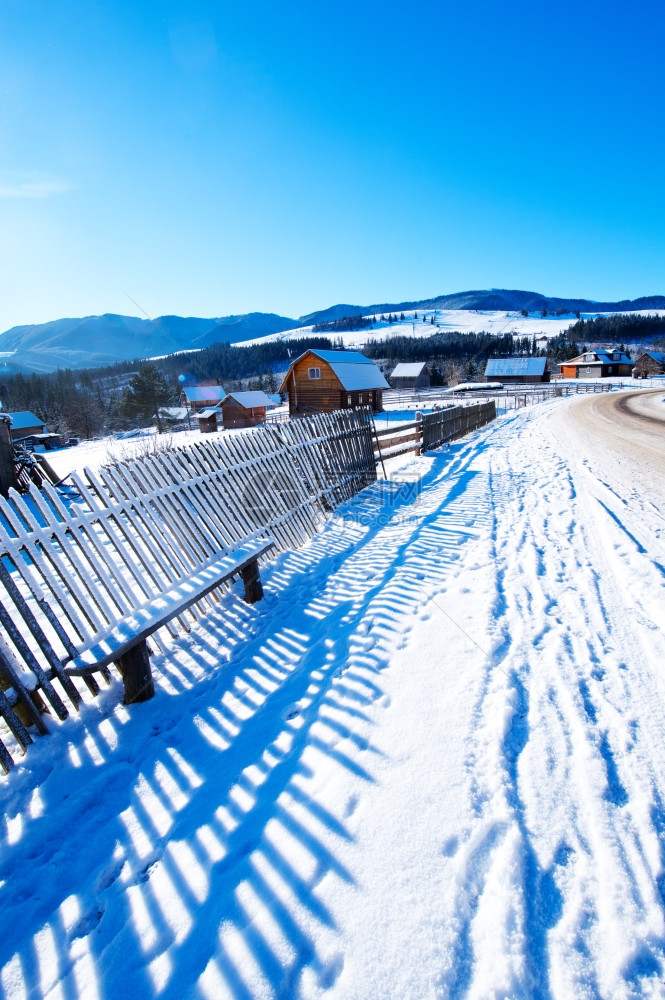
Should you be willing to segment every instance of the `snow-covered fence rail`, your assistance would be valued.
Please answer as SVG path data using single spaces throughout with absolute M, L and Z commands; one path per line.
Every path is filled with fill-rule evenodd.
M 13 490 L 0 503 L 0 710 L 6 728 L 0 733 L 0 769 L 10 770 L 16 750 L 24 751 L 33 739 L 29 727 L 45 733 L 44 710 L 62 720 L 83 700 L 74 677 L 94 695 L 99 691 L 98 676 L 110 680 L 109 663 L 120 665 L 128 692 L 123 660 L 129 644 L 142 644 L 150 633 L 161 650 L 179 628 L 186 630 L 217 600 L 215 589 L 240 572 L 251 589 L 257 577 L 244 572 L 270 549 L 298 546 L 315 533 L 324 515 L 376 478 L 369 410 L 359 410 L 309 417 L 281 427 L 264 427 L 178 450 L 71 476 L 81 502 L 68 506 L 52 486 L 34 487 L 23 497 Z

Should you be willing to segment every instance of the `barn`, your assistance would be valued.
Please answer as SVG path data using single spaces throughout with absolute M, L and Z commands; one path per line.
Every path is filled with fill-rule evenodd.
M 392 372 L 391 379 L 391 384 L 394 389 L 428 388 L 430 385 L 430 373 L 426 362 L 420 363 L 399 363 Z
M 643 378 L 655 375 L 661 375 L 665 374 L 665 352 L 651 351 L 643 353 L 637 360 L 632 372 L 634 378 Z
M 292 363 L 280 388 L 280 392 L 288 393 L 290 415 L 299 415 L 318 412 L 325 412 L 367 405 L 375 412 L 382 410 L 382 391 L 390 387 L 378 367 L 368 358 L 359 352 L 326 350 L 308 350 Z
M 526 384 L 548 382 L 550 377 L 547 367 L 547 359 L 543 357 L 515 357 L 511 358 L 498 358 L 488 360 L 485 372 L 486 382 L 500 382 L 504 384 Z
M 221 404 L 223 416 L 224 429 L 229 429 L 251 427 L 266 423 L 266 410 L 274 405 L 271 399 L 262 391 L 240 391 L 227 394 Z
M 632 362 L 622 350 L 600 350 L 588 351 L 577 357 L 559 364 L 560 371 L 563 378 L 603 378 L 617 376 L 630 376 L 632 371 Z

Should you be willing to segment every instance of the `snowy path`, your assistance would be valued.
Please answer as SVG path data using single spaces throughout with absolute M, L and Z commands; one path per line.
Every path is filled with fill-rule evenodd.
M 12 997 L 324 998 L 611 998 L 665 996 L 665 679 L 665 539 L 659 501 L 665 475 L 657 426 L 650 461 L 637 468 L 628 447 L 612 448 L 607 413 L 589 414 L 590 400 L 562 400 L 519 412 L 439 454 L 413 461 L 397 484 L 369 489 L 304 550 L 282 557 L 266 574 L 267 601 L 251 609 L 232 596 L 221 615 L 155 662 L 162 675 L 157 699 L 130 712 L 117 705 L 119 685 L 105 695 L 105 713 L 96 704 L 37 745 L 1 788 L 6 821 L 0 865 L 0 996 Z M 422 474 L 417 500 L 408 480 Z

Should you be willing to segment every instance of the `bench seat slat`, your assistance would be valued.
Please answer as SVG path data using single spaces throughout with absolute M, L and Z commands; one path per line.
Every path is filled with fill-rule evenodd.
M 118 659 L 178 614 L 188 608 L 232 576 L 238 574 L 275 545 L 273 539 L 259 539 L 241 546 L 228 555 L 211 564 L 134 611 L 101 638 L 97 636 L 94 644 L 80 651 L 65 667 L 66 672 L 73 676 L 81 676 L 106 666 Z

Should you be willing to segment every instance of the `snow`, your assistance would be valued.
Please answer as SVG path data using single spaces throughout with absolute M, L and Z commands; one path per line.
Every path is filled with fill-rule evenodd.
M 665 757 L 663 458 L 663 426 L 646 421 L 627 435 L 617 394 L 551 401 L 514 412 L 438 453 L 390 462 L 391 482 L 375 484 L 342 509 L 303 550 L 283 554 L 263 570 L 266 600 L 249 607 L 234 592 L 190 634 L 153 659 L 158 691 L 152 702 L 125 709 L 119 682 L 36 744 L 0 787 L 5 822 L 0 867 L 0 995 L 9 998 L 165 997 L 327 1000 L 662 997 L 665 962 Z M 665 418 L 663 391 L 624 404 L 654 421 Z
M 489 333 L 497 336 L 510 333 L 520 337 L 545 336 L 549 339 L 558 337 L 578 320 L 575 314 L 541 316 L 535 313 L 524 318 L 520 312 L 502 311 L 419 309 L 417 321 L 413 311 L 404 313 L 406 320 L 392 324 L 379 321 L 380 314 L 374 317 L 378 322 L 374 328 L 354 331 L 314 331 L 311 325 L 238 343 L 233 346 L 242 347 L 271 342 L 293 340 L 314 335 L 329 336 L 336 340 L 341 339 L 345 348 L 361 348 L 368 342 L 393 336 L 428 337 L 440 332 Z M 581 318 L 586 320 L 608 315 L 665 315 L 665 310 L 643 310 L 638 313 L 632 312 L 607 314 L 603 313 L 582 313 Z M 433 315 L 435 324 L 430 322 Z

